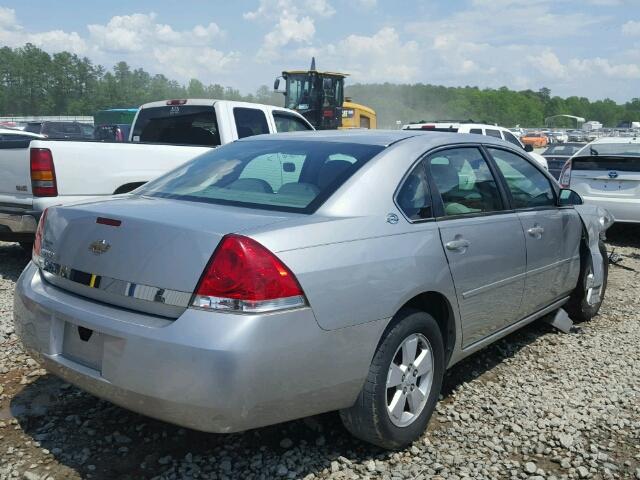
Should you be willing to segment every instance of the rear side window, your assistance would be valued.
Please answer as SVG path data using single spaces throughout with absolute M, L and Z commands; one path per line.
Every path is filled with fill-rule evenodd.
M 499 130 L 493 129 L 486 129 L 486 135 L 489 136 L 502 139 L 502 137 Z
M 169 106 L 144 108 L 140 110 L 138 117 L 135 123 L 132 138 L 134 142 L 206 146 L 220 146 L 220 139 L 215 111 L 213 106 L 167 105 Z
M 503 209 L 502 200 L 494 177 L 480 151 L 475 148 L 456 148 L 442 151 L 432 154 L 427 160 L 429 170 L 440 195 L 446 216 L 491 212 Z
M 432 206 L 425 167 L 423 162 L 420 162 L 406 178 L 396 196 L 397 205 L 410 220 L 414 221 L 431 218 L 432 216 Z
M 472 128 L 471 130 L 470 128 L 470 133 L 473 134 L 478 134 L 482 135 L 483 134 L 482 129 L 478 128 Z
M 34 133 L 40 133 L 42 128 L 42 124 L 38 123 L 28 123 L 24 129 L 24 131 Z
M 251 136 L 270 133 L 267 121 L 265 114 L 262 110 L 250 108 L 241 108 L 237 107 L 233 109 L 237 132 L 239 138 L 245 138 Z
M 513 153 L 503 150 L 490 148 L 488 149 L 505 179 L 516 209 L 525 208 L 532 208 L 552 206 L 556 205 L 554 190 L 549 179 L 527 160 Z
M 275 121 L 276 127 L 277 132 L 285 132 L 304 131 L 311 130 L 310 126 L 299 118 L 293 115 L 285 113 L 274 111 L 273 116 Z
M 286 140 L 255 140 L 235 142 L 221 147 L 203 155 L 158 179 L 143 186 L 136 192 L 146 195 L 201 202 L 305 213 L 312 213 L 338 188 L 363 165 L 385 148 L 380 146 L 333 142 Z

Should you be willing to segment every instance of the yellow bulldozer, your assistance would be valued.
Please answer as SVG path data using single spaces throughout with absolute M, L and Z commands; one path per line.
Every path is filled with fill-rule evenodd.
M 310 69 L 306 71 L 300 70 L 283 71 L 281 76 L 274 81 L 274 90 L 279 91 L 280 80 L 285 79 L 285 89 L 282 93 L 285 97 L 285 107 L 299 112 L 318 130 L 326 129 L 377 128 L 377 120 L 375 111 L 367 106 L 352 102 L 349 97 L 344 98 L 344 81 L 348 74 L 333 72 L 321 72 L 316 69 L 315 58 L 312 58 Z

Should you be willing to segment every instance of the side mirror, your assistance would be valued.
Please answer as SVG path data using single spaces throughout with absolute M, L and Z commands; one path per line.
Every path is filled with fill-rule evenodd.
M 564 189 L 564 188 L 560 190 L 558 198 L 558 206 L 563 207 L 561 206 L 566 206 L 581 205 L 584 203 L 582 197 L 576 192 L 570 189 Z
M 532 145 L 531 144 L 527 144 L 523 146 L 525 147 L 524 148 L 525 152 L 532 152 L 534 149 Z
M 279 77 L 275 79 L 273 89 L 275 90 L 273 91 L 278 91 L 278 90 L 280 83 L 280 77 Z

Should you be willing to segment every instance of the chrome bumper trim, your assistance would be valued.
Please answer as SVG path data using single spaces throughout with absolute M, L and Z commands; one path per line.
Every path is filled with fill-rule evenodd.
M 110 294 L 185 308 L 189 307 L 193 294 L 189 292 L 184 292 L 136 283 L 81 271 L 53 262 L 42 257 L 38 257 L 34 262 L 41 270 L 46 280 L 54 276 L 94 289 L 100 290 Z

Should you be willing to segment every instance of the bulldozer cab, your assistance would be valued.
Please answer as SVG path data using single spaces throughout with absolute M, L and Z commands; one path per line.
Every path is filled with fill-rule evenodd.
M 284 94 L 285 98 L 285 107 L 299 112 L 317 129 L 336 129 L 341 126 L 342 118 L 342 106 L 344 99 L 344 81 L 346 74 L 331 72 L 320 72 L 315 69 L 315 62 L 313 60 L 311 69 L 307 71 L 282 71 L 282 77 L 286 83 Z M 278 91 L 279 81 L 277 78 L 273 88 Z

